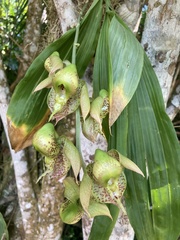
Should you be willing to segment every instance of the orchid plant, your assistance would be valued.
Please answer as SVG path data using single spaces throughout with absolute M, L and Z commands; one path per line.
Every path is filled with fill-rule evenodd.
M 122 196 L 126 188 L 126 178 L 124 172 L 124 167 L 145 176 L 134 162 L 122 155 L 117 150 L 112 149 L 107 152 L 98 149 L 95 151 L 93 163 L 83 167 L 81 154 L 71 141 L 66 136 L 59 136 L 51 122 L 48 122 L 34 134 L 33 141 L 34 147 L 43 155 L 47 170 L 45 174 L 50 173 L 60 179 L 64 179 L 65 193 L 64 192 L 65 202 L 61 205 L 60 212 L 60 218 L 66 223 L 73 224 L 80 220 L 84 213 L 91 218 L 100 215 L 105 215 L 112 218 L 108 208 L 105 203 L 111 203 L 116 205 L 124 211 L 125 210 L 121 203 Z M 80 106 L 83 121 L 82 124 L 83 133 L 89 140 L 95 142 L 98 134 L 104 135 L 102 127 L 102 122 L 109 111 L 109 105 L 108 92 L 102 88 L 98 97 L 91 101 L 88 95 L 86 83 L 78 78 L 76 66 L 68 61 L 62 61 L 59 56 L 58 52 L 54 52 L 45 61 L 44 66 L 49 73 L 48 77 L 37 86 L 34 91 L 38 91 L 44 88 L 51 88 L 47 97 L 47 103 L 51 113 L 49 121 L 54 120 L 57 122 L 71 113 L 76 111 L 79 106 Z M 85 174 L 81 182 L 78 176 L 82 166 Z M 75 177 L 66 177 L 71 166 Z

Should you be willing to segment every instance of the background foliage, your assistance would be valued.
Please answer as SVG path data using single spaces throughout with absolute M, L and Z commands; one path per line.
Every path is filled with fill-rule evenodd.
M 22 52 L 21 45 L 23 42 L 23 38 L 25 30 L 26 19 L 27 13 L 27 9 L 28 1 L 21 1 L 11 0 L 13 1 L 6 0 L 2 0 L 1 2 L 0 15 L 0 50 L 2 54 L 3 62 L 4 63 L 7 76 L 10 85 L 13 82 L 17 75 L 18 68 L 19 64 L 19 62 L 18 58 L 20 58 Z

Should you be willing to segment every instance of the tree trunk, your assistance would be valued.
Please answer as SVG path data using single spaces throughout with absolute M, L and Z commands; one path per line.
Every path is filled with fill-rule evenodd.
M 41 191 L 39 195 L 35 194 L 37 186 L 36 179 L 37 181 L 37 172 L 34 174 L 30 174 L 27 156 L 31 156 L 33 154 L 26 154 L 28 150 L 23 150 L 16 153 L 13 151 L 9 141 L 9 146 L 11 153 L 14 169 L 19 203 L 25 236 L 23 236 L 23 239 L 30 240 L 34 239 L 37 240 L 41 239 L 46 240 L 55 239 L 59 239 L 62 233 L 63 224 L 59 216 L 59 205 L 63 199 L 63 192 L 62 183 L 46 177 L 42 183 Z M 27 69 L 35 57 L 38 53 L 40 44 L 40 38 L 41 34 L 40 31 L 42 12 L 42 0 L 36 1 L 29 1 L 28 10 L 28 14 L 26 26 L 26 31 L 23 44 L 23 58 L 21 59 L 17 78 L 11 87 L 12 91 L 16 85 L 24 75 Z M 6 133 L 8 139 L 6 114 L 10 98 L 10 93 L 5 74 L 2 67 L 2 61 L 0 61 L 0 93 L 1 97 L 0 108 L 0 113 Z M 34 156 L 32 156 L 33 162 L 34 160 Z
M 167 103 L 173 88 L 174 88 L 177 75 L 176 69 L 177 69 L 179 55 L 180 47 L 180 21 L 179 17 L 180 7 L 180 1 L 167 0 L 163 1 L 159 1 L 151 0 L 148 5 L 148 10 L 143 33 L 142 38 L 142 45 L 145 49 L 146 53 L 149 58 L 158 78 L 162 91 L 165 104 L 167 107 Z M 175 112 L 180 106 L 180 101 L 179 99 L 179 103 L 175 104 L 176 107 Z M 174 117 L 176 114 L 171 113 Z M 178 99 L 178 93 L 177 94 L 177 99 Z
M 35 57 L 37 56 L 39 49 L 41 32 L 40 29 L 41 25 L 42 9 L 42 0 L 31 0 L 33 1 L 29 1 L 28 6 L 27 18 L 26 23 L 26 28 L 25 35 L 23 40 L 23 44 L 21 48 L 22 52 L 22 57 L 19 57 L 20 65 L 18 70 L 18 74 L 17 78 L 13 83 L 11 86 L 11 92 L 15 88 L 17 84 L 23 77 L 26 71 L 32 62 Z
M 7 123 L 6 114 L 9 102 L 10 97 L 10 93 L 5 73 L 3 69 L 2 62 L 1 58 L 0 61 L 0 100 L 1 98 L 0 105 L 0 114 L 3 124 L 7 139 L 9 144 L 9 148 L 11 153 L 12 161 L 13 162 L 16 181 L 17 190 L 18 194 L 18 198 L 21 212 L 23 225 L 26 238 L 27 239 L 32 239 L 35 235 L 36 237 L 36 230 L 35 232 L 37 221 L 37 208 L 36 201 L 33 189 L 32 188 L 27 161 L 26 155 L 24 150 L 22 150 L 16 153 L 12 150 L 8 135 L 7 128 Z

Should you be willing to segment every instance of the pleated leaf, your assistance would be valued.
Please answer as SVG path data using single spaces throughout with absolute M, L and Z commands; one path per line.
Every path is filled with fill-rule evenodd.
M 109 236 L 111 235 L 112 230 L 114 227 L 119 213 L 119 209 L 115 205 L 111 205 L 109 204 L 107 205 L 110 211 L 111 217 L 112 215 L 112 221 L 109 217 L 105 216 L 98 216 L 94 218 L 93 224 L 91 230 L 90 235 L 88 239 L 89 240 L 96 240 L 98 235 L 98 240 L 109 240 Z
M 99 91 L 102 89 L 106 89 L 107 90 L 109 89 L 108 82 L 108 64 L 107 59 L 109 58 L 108 53 L 108 41 L 109 43 L 108 35 L 108 31 L 110 22 L 110 18 L 107 14 L 104 19 L 103 23 L 98 41 L 98 45 L 96 51 L 94 66 L 93 73 L 93 93 L 94 97 L 97 97 L 99 95 Z M 100 60 L 101 58 L 101 62 Z
M 137 88 L 140 78 L 142 72 L 143 62 L 143 50 L 141 46 L 132 33 L 126 28 L 114 17 L 113 18 L 110 24 L 108 33 L 109 41 L 109 47 L 110 57 L 109 61 L 112 67 L 111 72 L 109 72 L 109 96 L 110 105 L 109 116 L 109 124 L 111 128 L 112 124 L 116 121 L 120 114 L 129 102 Z
M 9 238 L 9 236 L 6 224 L 3 217 L 1 213 L 0 214 L 0 239 L 4 240 L 2 239 L 4 239 L 8 240 Z
M 145 54 L 144 55 L 143 68 L 141 77 L 136 89 L 134 89 L 130 101 L 112 127 L 112 134 L 108 137 L 109 149 L 114 148 L 135 162 L 144 174 L 145 178 L 136 173 L 128 170 L 125 171 L 127 180 L 126 203 L 126 207 L 130 221 L 135 231 L 138 240 L 145 239 L 149 240 L 153 239 L 158 240 L 172 240 L 177 239 L 180 234 L 179 221 L 180 223 L 180 192 L 179 188 L 180 184 L 180 165 L 178 164 L 180 160 L 180 147 L 172 124 L 165 111 L 161 90 L 156 76 Z M 101 33 L 97 51 L 98 54 L 95 60 L 94 79 L 94 88 L 96 94 L 102 88 L 109 86 L 113 87 L 111 78 L 104 78 L 103 72 L 110 71 L 117 66 L 116 62 L 108 64 L 109 59 L 102 58 L 102 56 L 108 55 L 108 47 L 102 54 L 100 50 L 104 45 L 108 46 L 108 38 L 106 37 L 108 30 L 108 26 Z M 89 239 L 96 239 L 96 236 L 104 240 L 109 239 L 119 212 L 115 206 L 110 206 L 110 211 L 114 221 L 110 222 L 106 217 L 95 217 Z M 133 88 L 133 82 L 129 82 L 128 89 Z M 125 68 L 126 71 L 136 71 L 136 67 L 132 70 Z M 116 19 L 126 28 L 120 19 Z M 129 54 L 131 55 L 131 48 L 129 48 Z M 123 60 L 125 56 L 121 55 Z M 121 102 L 118 103 L 121 108 Z M 138 60 L 136 66 L 138 67 Z
M 128 138 L 133 140 L 129 141 L 128 152 L 129 156 L 133 156 L 134 162 L 139 162 L 141 157 L 141 165 L 144 165 L 143 168 L 148 168 L 148 178 L 145 183 L 140 184 L 137 177 L 133 174 L 128 172 L 127 175 L 128 182 L 127 201 L 127 208 L 131 222 L 136 232 L 138 239 L 143 239 L 143 236 L 150 236 L 145 239 L 177 239 L 180 233 L 179 225 L 180 217 L 180 192 L 179 188 L 180 180 L 180 167 L 178 163 L 180 160 L 180 147 L 172 124 L 165 112 L 161 91 L 156 77 L 147 57 L 145 55 L 145 59 L 142 77 L 136 93 L 128 107 L 129 125 Z M 152 229 L 146 225 L 140 228 L 140 224 L 144 222 L 146 218 L 145 215 L 150 215 Z M 137 223 L 132 209 L 137 207 L 140 211 L 138 215 L 141 220 Z M 143 202 L 138 193 L 143 192 L 149 193 L 148 199 L 144 199 Z M 140 199 L 144 206 L 147 205 L 146 209 L 143 210 L 140 203 Z M 134 129 L 139 126 L 139 131 Z M 133 121 L 129 119 L 133 116 Z M 145 235 L 141 235 L 143 231 Z M 129 198 L 129 193 L 132 197 Z
M 74 40 L 75 33 L 75 29 L 71 29 L 59 39 L 50 45 L 35 59 L 26 73 L 25 77 L 22 79 L 16 88 L 11 100 L 8 110 L 7 114 L 9 129 L 9 134 L 12 146 L 15 151 L 17 151 L 31 144 L 33 134 L 46 122 L 49 114 L 49 112 L 46 101 L 48 90 L 44 89 L 44 90 L 33 93 L 36 86 L 43 80 L 47 78 L 48 72 L 44 68 L 44 61 L 55 51 L 59 51 L 61 59 L 66 59 L 71 61 L 72 53 L 72 48 Z M 102 14 L 102 1 L 95 1 L 85 16 L 80 27 L 80 30 L 78 42 L 80 44 L 77 50 L 77 68 L 79 76 L 81 78 L 94 53 L 100 26 Z

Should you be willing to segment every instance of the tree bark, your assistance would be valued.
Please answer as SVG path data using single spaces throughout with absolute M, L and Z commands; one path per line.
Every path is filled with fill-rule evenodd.
M 141 10 L 141 0 L 125 0 L 124 3 L 122 3 L 118 10 L 118 13 L 120 16 L 122 18 L 132 31 L 134 30 L 140 16 Z
M 63 189 L 64 191 L 63 185 L 53 178 L 48 174 L 43 179 L 43 186 L 38 200 L 39 218 L 39 224 L 38 228 L 39 230 L 39 234 L 37 240 L 59 240 L 61 236 L 63 229 L 63 224 L 60 218 L 59 213 L 60 206 L 64 199 L 63 196 Z
M 75 26 L 77 22 L 77 18 L 78 14 L 76 8 L 74 4 L 71 0 L 54 0 L 54 2 L 57 12 L 58 16 L 60 20 L 60 26 L 62 30 L 62 33 L 64 33 L 69 29 L 75 27 Z
M 16 153 L 12 150 L 10 142 L 8 135 L 6 114 L 10 98 L 10 93 L 5 73 L 3 69 L 2 62 L 1 58 L 0 61 L 0 114 L 8 142 L 14 168 L 15 175 L 18 195 L 18 199 L 21 212 L 24 230 L 26 239 L 33 239 L 36 235 L 37 213 L 37 208 L 35 196 L 32 187 L 28 168 L 27 163 L 26 155 L 24 150 L 22 150 Z
M 26 71 L 32 62 L 35 57 L 37 56 L 39 48 L 40 42 L 41 31 L 40 29 L 41 25 L 42 9 L 43 4 L 42 6 L 43 1 L 41 0 L 32 0 L 28 2 L 28 10 L 27 14 L 26 27 L 25 34 L 23 40 L 22 53 L 22 57 L 19 57 L 20 65 L 19 64 L 18 74 L 16 79 L 10 87 L 11 91 L 13 91 L 17 84 L 23 77 Z
M 167 0 L 163 1 L 159 1 L 151 0 L 148 5 L 148 10 L 143 33 L 142 38 L 142 45 L 145 49 L 146 53 L 149 58 L 158 78 L 162 90 L 165 106 L 167 106 L 167 104 L 173 83 L 174 76 L 177 65 L 179 55 L 180 47 L 180 21 L 179 17 L 180 7 L 180 1 Z
M 37 203 L 37 196 L 34 191 L 32 183 L 34 179 L 32 179 L 29 171 L 27 155 L 26 154 L 27 150 L 23 150 L 15 153 L 10 146 L 10 149 L 14 166 L 15 176 L 18 194 L 18 197 L 21 214 L 25 235 L 23 238 L 27 240 L 52 239 L 59 239 L 62 233 L 62 223 L 59 216 L 59 205 L 62 201 L 63 191 L 62 184 L 57 181 L 45 179 L 42 184 L 40 196 Z M 24 46 L 23 53 L 23 61 L 20 62 L 19 70 L 17 79 L 11 87 L 14 88 L 19 80 L 23 77 L 27 69 L 38 52 L 39 46 L 41 18 L 42 14 L 42 1 L 38 0 L 39 1 L 29 1 L 27 22 L 23 45 Z M 7 129 L 6 114 L 10 98 L 10 93 L 5 74 L 3 70 L 1 70 L 0 81 L 0 95 L 1 93 L 0 112 L 1 116 L 7 136 L 8 138 Z M 0 68 L 2 68 L 2 63 Z

